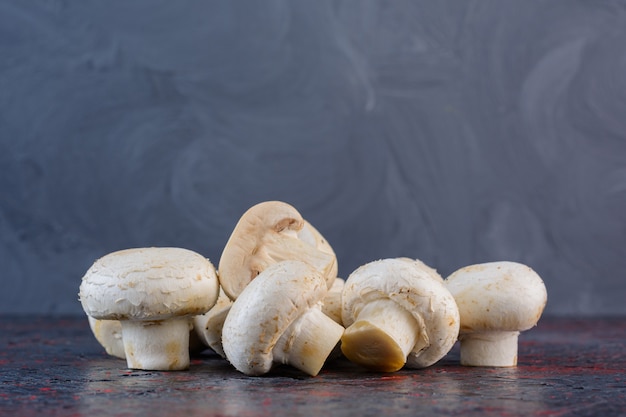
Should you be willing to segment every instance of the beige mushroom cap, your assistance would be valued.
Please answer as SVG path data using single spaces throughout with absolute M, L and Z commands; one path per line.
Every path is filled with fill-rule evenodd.
M 343 323 L 346 329 L 356 321 L 362 309 L 372 301 L 383 299 L 392 301 L 411 315 L 415 320 L 419 329 L 418 340 L 406 359 L 406 366 L 412 368 L 422 368 L 432 365 L 448 353 L 456 341 L 460 324 L 458 308 L 453 298 L 434 269 L 428 267 L 420 261 L 407 258 L 391 258 L 371 262 L 356 269 L 346 280 L 342 296 L 342 313 Z
M 218 294 L 219 283 L 213 266 L 209 260 L 190 250 L 179 248 L 134 248 L 111 253 L 97 260 L 87 272 L 83 278 L 80 286 L 79 297 L 84 310 L 90 316 L 97 319 L 116 320 L 159 320 L 174 316 L 188 316 L 202 314 L 207 311 L 215 304 Z
M 523 331 L 535 326 L 541 316 L 547 301 L 547 292 L 543 281 L 536 272 L 526 265 L 514 262 L 503 261 L 486 263 L 467 266 L 460 269 L 451 274 L 445 281 L 447 287 L 455 298 L 458 306 L 461 319 L 461 333 L 485 332 L 490 331 Z
M 219 262 L 220 280 L 224 292 L 232 299 L 236 299 L 246 286 L 260 273 L 270 265 L 286 260 L 299 260 L 308 263 L 321 272 L 327 283 L 327 288 L 331 287 L 337 274 L 337 264 L 336 257 L 330 246 L 317 230 L 307 223 L 293 206 L 280 201 L 266 201 L 249 208 L 239 220 L 225 246 Z
M 302 345 L 297 354 L 308 356 L 318 356 L 316 365 L 311 368 L 306 357 L 295 358 L 293 365 L 313 375 L 317 374 L 323 363 L 337 343 L 344 329 L 321 312 L 321 301 L 328 291 L 327 284 L 319 272 L 311 266 L 301 261 L 289 260 L 273 264 L 262 271 L 242 292 L 232 305 L 224 323 L 222 334 L 223 348 L 227 358 L 235 368 L 247 375 L 262 375 L 270 371 L 279 354 L 286 360 L 290 354 L 286 351 L 295 345 Z M 292 328 L 302 317 L 311 312 L 316 313 L 316 320 L 324 320 L 318 328 L 328 340 L 318 337 L 300 344 L 297 339 L 299 334 L 308 333 L 307 325 L 303 322 Z M 316 348 L 316 343 L 324 344 Z

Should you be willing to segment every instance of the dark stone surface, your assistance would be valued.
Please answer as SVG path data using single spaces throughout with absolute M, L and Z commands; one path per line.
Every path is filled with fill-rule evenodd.
M 542 319 L 539 326 L 521 335 L 518 368 L 471 368 L 458 365 L 458 346 L 440 362 L 424 370 L 404 370 L 389 374 L 370 373 L 342 359 L 327 363 L 318 377 L 309 377 L 292 368 L 280 367 L 263 377 L 248 377 L 238 372 L 222 359 L 208 351 L 193 358 L 190 370 L 182 372 L 152 372 L 127 370 L 124 361 L 107 356 L 92 336 L 84 318 L 0 317 L 0 415 L 24 416 L 47 415 L 82 416 L 245 416 L 404 415 L 523 416 L 626 416 L 626 354 L 626 318 L 598 319 Z

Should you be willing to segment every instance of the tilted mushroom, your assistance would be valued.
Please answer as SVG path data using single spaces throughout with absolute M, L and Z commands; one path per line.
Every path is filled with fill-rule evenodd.
M 220 281 L 224 292 L 234 301 L 247 285 L 260 273 L 269 266 L 284 260 L 300 260 L 308 263 L 321 272 L 329 288 L 331 287 L 337 274 L 337 264 L 336 257 L 330 246 L 312 226 L 306 222 L 294 207 L 286 203 L 278 201 L 266 201 L 258 204 L 248 209 L 239 220 L 225 246 L 219 262 Z
M 446 285 L 456 300 L 459 309 L 461 322 L 459 339 L 460 345 L 461 364 L 469 366 L 510 367 L 517 365 L 518 343 L 519 333 L 536 325 L 547 302 L 547 292 L 543 281 L 536 272 L 529 267 L 520 263 L 503 261 L 486 263 L 467 266 L 452 273 L 446 280 Z
M 324 298 L 322 308 L 322 312 L 339 324 L 343 326 L 342 316 L 342 305 L 341 298 L 345 282 L 342 278 L 337 277 L 334 283 Z
M 341 299 L 343 290 L 345 283 L 344 279 L 337 277 L 334 283 L 324 298 L 321 311 L 337 323 L 343 326 L 342 316 L 342 304 Z M 328 361 L 340 358 L 342 355 L 340 344 L 337 344 L 329 356 Z
M 136 248 L 111 253 L 97 260 L 82 278 L 79 295 L 82 306 L 88 316 L 101 320 L 120 320 L 125 354 L 128 368 L 154 370 L 181 370 L 189 367 L 189 336 L 191 328 L 191 317 L 208 311 L 215 304 L 218 294 L 218 282 L 213 265 L 207 259 L 192 251 L 179 248 Z
M 119 320 L 98 320 L 87 315 L 89 325 L 92 332 L 96 339 L 109 355 L 122 359 L 125 359 L 124 346 L 122 338 L 122 328 Z
M 306 243 L 329 256 L 330 266 L 326 267 L 324 263 L 320 264 L 326 268 L 322 272 L 326 279 L 328 285 L 329 281 L 331 287 L 333 282 L 330 282 L 333 277 L 337 277 L 338 271 L 338 265 L 335 253 L 331 246 L 321 233 L 306 220 L 304 220 L 304 224 L 301 230 L 297 233 L 298 239 Z
M 233 302 L 220 287 L 220 294 L 216 303 L 207 313 L 194 317 L 194 329 L 195 333 L 204 345 L 210 348 L 219 355 L 224 358 L 226 357 L 222 346 L 222 329 L 227 315 Z M 336 278 L 335 283 L 331 288 L 323 299 L 322 312 L 341 325 L 341 293 L 344 284 L 344 280 L 340 278 Z
M 274 364 L 288 364 L 312 376 L 316 376 L 340 339 L 344 328 L 321 312 L 321 301 L 328 291 L 326 281 L 315 268 L 301 261 L 289 260 L 274 264 L 264 269 L 240 294 L 233 304 L 226 318 L 222 332 L 223 348 L 227 358 L 235 368 L 246 375 L 255 376 L 266 374 Z
M 233 302 L 220 288 L 219 295 L 216 303 L 209 311 L 204 314 L 196 316 L 193 319 L 195 332 L 204 345 L 210 348 L 219 355 L 224 358 L 226 357 L 222 346 L 222 330 L 226 317 L 229 312 Z
M 342 314 L 345 331 L 341 341 L 342 352 L 349 360 L 370 369 L 385 372 L 394 372 L 405 366 L 409 368 L 422 368 L 432 365 L 448 353 L 457 339 L 459 327 L 459 314 L 455 301 L 440 279 L 434 277 L 431 268 L 425 269 L 422 261 L 411 261 L 406 258 L 393 258 L 371 262 L 360 267 L 347 278 L 342 296 Z

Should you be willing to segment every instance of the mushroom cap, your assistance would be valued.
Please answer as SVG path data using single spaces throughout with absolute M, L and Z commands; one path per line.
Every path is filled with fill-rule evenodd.
M 180 248 L 153 248 L 127 249 L 111 253 L 99 259 L 91 266 L 82 279 L 79 295 L 84 311 L 93 318 L 111 320 L 160 320 L 175 316 L 181 316 L 202 314 L 207 311 L 215 304 L 218 294 L 219 285 L 215 270 L 210 261 L 195 252 Z
M 312 225 L 308 221 L 304 220 L 303 228 L 298 233 L 298 239 L 316 248 L 320 251 L 330 256 L 330 264 L 324 274 L 329 288 L 331 288 L 335 283 L 334 278 L 336 278 L 338 274 L 338 265 L 336 255 L 332 247 L 319 231 Z
M 421 328 L 422 337 L 427 339 L 427 348 L 419 347 L 419 342 L 407 358 L 406 366 L 418 368 L 429 366 L 443 357 L 452 347 L 457 340 L 460 322 L 459 313 L 454 298 L 446 288 L 442 279 L 436 277 L 437 272 L 420 261 L 407 258 L 390 258 L 371 262 L 356 269 L 346 280 L 342 296 L 342 316 L 344 327 L 348 327 L 355 322 L 361 310 L 368 302 L 382 298 L 388 298 L 411 313 Z
M 248 375 L 261 375 L 270 371 L 273 363 L 273 349 L 280 337 L 290 324 L 311 308 L 321 308 L 321 301 L 328 291 L 326 283 L 320 272 L 304 262 L 295 260 L 288 260 L 271 265 L 258 275 L 242 292 L 232 305 L 224 324 L 222 331 L 223 348 L 227 358 L 235 368 Z
M 252 280 L 268 266 L 284 260 L 300 260 L 308 263 L 320 270 L 327 282 L 327 288 L 331 287 L 337 274 L 337 266 L 336 257 L 330 246 L 316 229 L 305 221 L 300 214 L 293 206 L 281 201 L 267 201 L 252 206 L 240 218 L 224 248 L 219 262 L 220 282 L 225 293 L 234 300 Z
M 413 263 L 416 266 L 422 269 L 425 273 L 429 274 L 432 278 L 438 281 L 443 283 L 444 281 L 443 277 L 437 272 L 437 270 L 424 263 L 424 262 L 418 259 L 414 259 L 406 257 L 400 257 L 399 259 L 404 261 Z
M 461 333 L 492 331 L 524 331 L 536 325 L 547 302 L 547 292 L 543 281 L 536 272 L 526 265 L 514 262 L 502 261 L 477 264 L 464 267 L 452 273 L 445 281 L 447 287 L 455 298 L 459 309 L 461 320 Z

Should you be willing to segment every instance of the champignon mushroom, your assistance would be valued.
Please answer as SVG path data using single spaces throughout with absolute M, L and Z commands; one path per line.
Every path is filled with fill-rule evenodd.
M 536 325 L 547 302 L 547 292 L 544 283 L 537 273 L 527 266 L 519 263 L 502 261 L 467 266 L 452 273 L 445 281 L 447 287 L 455 298 L 460 312 L 460 360 L 462 365 L 473 366 L 507 367 L 516 366 L 518 349 L 518 334 Z
M 301 261 L 287 260 L 272 265 L 264 269 L 240 294 L 233 304 L 226 318 L 222 332 L 223 348 L 227 358 L 235 368 L 246 375 L 257 376 L 268 373 L 274 364 L 288 364 L 312 376 L 317 375 L 331 352 L 340 339 L 344 329 L 321 311 L 321 301 L 328 291 L 326 281 L 315 268 Z
M 322 305 L 322 312 L 332 319 L 334 321 L 342 326 L 343 326 L 342 316 L 342 306 L 341 297 L 345 283 L 344 279 L 337 277 L 334 283 L 324 298 Z M 342 354 L 339 342 L 328 357 L 328 361 L 340 358 Z
M 208 311 L 215 304 L 218 294 L 218 282 L 214 268 L 210 261 L 195 252 L 179 248 L 136 248 L 111 253 L 97 260 L 87 272 L 81 282 L 79 295 L 82 306 L 88 316 L 101 320 L 120 320 L 125 354 L 128 368 L 152 370 L 183 370 L 189 367 L 189 335 L 191 328 L 191 317 Z
M 122 334 L 122 328 L 120 320 L 100 320 L 87 316 L 90 328 L 96 339 L 109 355 L 122 359 L 126 359 Z M 192 329 L 189 336 L 189 349 L 190 353 L 199 353 L 207 348 Z
M 321 233 L 306 220 L 304 220 L 304 224 L 301 230 L 297 233 L 298 239 L 306 243 L 329 256 L 330 261 L 330 265 L 323 270 L 322 271 L 327 281 L 327 285 L 334 277 L 337 277 L 338 271 L 338 265 L 335 252 L 331 246 Z M 330 286 L 334 285 L 331 281 Z
M 420 268 L 424 272 L 429 275 L 434 279 L 442 283 L 445 282 L 443 278 L 437 271 L 437 270 L 429 266 L 422 261 L 418 259 L 413 259 L 406 257 L 402 257 L 400 258 L 396 258 L 414 264 L 414 266 Z
M 330 246 L 312 226 L 306 222 L 294 207 L 286 203 L 278 201 L 266 201 L 258 204 L 248 209 L 239 220 L 225 246 L 219 262 L 220 281 L 223 289 L 230 299 L 235 300 L 247 285 L 251 281 L 268 266 L 284 260 L 300 260 L 308 263 L 321 272 L 327 283 L 327 288 L 331 287 L 337 274 L 337 264 L 336 257 Z
M 347 278 L 342 296 L 342 318 L 346 329 L 341 340 L 341 350 L 350 361 L 376 371 L 393 372 L 405 366 L 409 368 L 422 368 L 432 365 L 448 353 L 457 339 L 459 326 L 459 313 L 453 297 L 443 284 L 443 280 L 434 278 L 431 270 L 426 270 L 422 261 L 411 261 L 406 258 L 393 258 L 371 262 L 358 268 Z
M 224 358 L 226 357 L 222 346 L 222 329 L 226 318 L 233 302 L 220 288 L 219 295 L 216 303 L 209 311 L 204 314 L 193 317 L 195 332 L 204 345 L 210 348 L 219 355 Z
M 342 278 L 337 277 L 334 283 L 324 298 L 322 308 L 322 312 L 339 324 L 343 326 L 342 317 L 342 305 L 341 298 L 345 282 Z
M 99 320 L 92 318 L 94 317 L 87 316 L 90 328 L 93 334 L 96 339 L 109 355 L 116 357 L 120 359 L 125 359 L 124 346 L 122 338 L 122 330 L 121 323 L 117 320 Z

